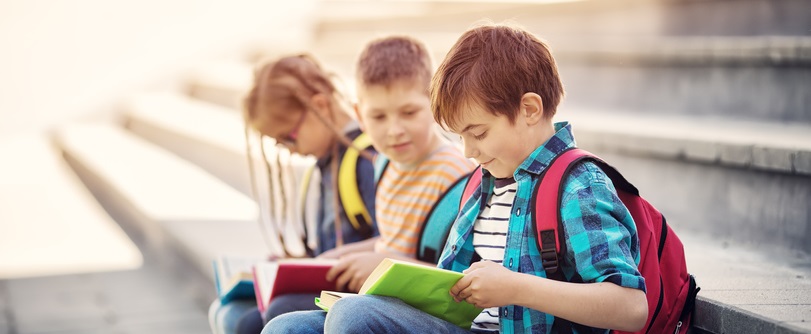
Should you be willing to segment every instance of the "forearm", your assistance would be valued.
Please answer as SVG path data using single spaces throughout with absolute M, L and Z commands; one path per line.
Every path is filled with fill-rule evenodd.
M 380 237 L 373 237 L 368 239 L 348 244 L 345 245 L 340 248 L 339 251 L 340 256 L 346 255 L 351 253 L 360 252 L 370 251 L 374 251 L 374 246 L 377 241 Z
M 556 281 L 526 274 L 516 273 L 512 282 L 505 283 L 505 287 L 509 288 L 514 304 L 530 308 L 588 326 L 626 331 L 636 331 L 643 327 L 647 319 L 647 300 L 644 292 L 640 290 L 622 287 L 609 282 L 582 284 Z

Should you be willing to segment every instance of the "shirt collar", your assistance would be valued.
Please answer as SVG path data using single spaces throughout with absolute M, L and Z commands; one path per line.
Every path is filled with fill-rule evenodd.
M 567 149 L 575 147 L 576 143 L 569 122 L 564 121 L 555 123 L 555 134 L 543 144 L 534 150 L 524 161 L 515 172 L 514 176 L 517 180 L 526 173 L 539 175 L 544 171 L 546 167 L 550 165 L 553 159 Z

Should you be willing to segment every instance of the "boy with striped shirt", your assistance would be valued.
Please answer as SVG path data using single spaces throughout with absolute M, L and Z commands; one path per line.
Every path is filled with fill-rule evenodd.
M 355 110 L 362 129 L 370 138 L 379 154 L 390 160 L 379 181 L 376 191 L 376 221 L 379 232 L 379 237 L 328 252 L 324 257 L 340 257 L 339 263 L 329 271 L 327 278 L 336 281 L 336 287 L 356 292 L 375 267 L 386 257 L 416 261 L 418 239 L 431 208 L 456 181 L 470 173 L 474 165 L 456 146 L 440 135 L 430 112 L 429 88 L 432 71 L 430 57 L 424 45 L 413 38 L 396 36 L 371 41 L 364 49 L 357 63 L 357 80 L 358 102 Z M 445 233 L 445 231 L 427 231 L 424 233 Z M 450 213 L 448 219 L 452 221 L 456 213 Z
M 637 269 L 640 257 L 639 243 L 633 219 L 619 198 L 610 179 L 594 163 L 587 161 L 575 165 L 567 178 L 561 183 L 562 193 L 558 214 L 565 227 L 561 236 L 566 243 L 559 266 L 567 281 L 559 281 L 546 278 L 534 231 L 531 200 L 533 190 L 554 158 L 575 144 L 569 122 L 553 123 L 552 119 L 563 94 L 563 87 L 550 51 L 538 38 L 523 29 L 500 25 L 489 25 L 468 30 L 451 49 L 433 79 L 431 94 L 434 119 L 462 137 L 466 156 L 479 162 L 483 169 L 481 186 L 462 207 L 439 262 L 439 267 L 466 273 L 448 292 L 458 301 L 464 300 L 485 310 L 471 329 L 462 328 L 415 309 L 394 298 L 374 296 L 360 296 L 342 299 L 333 305 L 326 319 L 309 316 L 295 317 L 296 323 L 280 323 L 279 330 L 300 333 L 467 333 L 471 332 L 532 333 L 607 333 L 609 329 L 635 332 L 643 327 L 647 319 L 647 304 L 644 279 Z M 572 322 L 570 329 L 559 325 Z

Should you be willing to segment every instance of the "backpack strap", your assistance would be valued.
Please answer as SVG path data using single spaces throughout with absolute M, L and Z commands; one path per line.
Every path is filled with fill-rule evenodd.
M 471 174 L 469 173 L 461 176 L 456 180 L 438 197 L 427 214 L 421 228 L 417 242 L 417 259 L 426 262 L 437 263 L 450 233 L 451 228 L 454 223 L 462 204 L 464 204 L 457 199 L 462 197 L 464 188 L 467 184 Z
M 544 171 L 531 200 L 533 219 L 536 225 L 536 237 L 542 260 L 542 264 L 548 277 L 552 278 L 553 274 L 557 274 L 559 267 L 559 255 L 564 241 L 560 239 L 559 231 L 561 195 L 563 179 L 576 162 L 590 154 L 584 150 L 573 148 L 565 151 L 557 156 Z M 555 211 L 554 215 L 548 214 Z
M 533 194 L 531 211 L 536 225 L 536 238 L 542 259 L 542 264 L 548 278 L 560 281 L 567 281 L 560 267 L 561 254 L 565 251 L 565 242 L 562 238 L 563 233 L 560 233 L 563 228 L 560 211 L 563 190 L 561 186 L 573 167 L 584 159 L 599 159 L 592 154 L 584 150 L 576 148 L 570 148 L 557 156 L 544 171 L 538 184 Z M 580 333 L 587 329 L 581 324 L 574 323 L 562 318 L 555 317 L 553 324 L 553 331 L 563 333 L 571 333 L 576 328 Z M 550 212 L 556 212 L 553 216 Z
M 390 161 L 389 158 L 382 154 L 376 154 L 374 161 L 374 174 L 376 189 L 380 182 L 384 173 L 388 166 Z
M 343 157 L 339 167 L 338 176 L 338 191 L 344 211 L 354 229 L 366 237 L 371 236 L 372 230 L 372 220 L 360 194 L 357 183 L 357 172 L 358 160 L 361 158 L 359 149 L 364 150 L 372 145 L 370 137 L 363 133 L 353 140 L 353 146 L 348 147 Z
M 482 181 L 483 174 L 481 166 L 479 165 L 470 173 L 464 188 L 460 201 L 459 205 L 460 211 L 464 204 L 464 203 L 472 197 L 476 190 L 480 188 Z

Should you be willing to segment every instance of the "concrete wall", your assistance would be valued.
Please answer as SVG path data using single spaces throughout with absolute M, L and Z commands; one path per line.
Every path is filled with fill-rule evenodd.
M 196 62 L 208 59 L 241 56 L 257 45 L 270 45 L 278 49 L 299 49 L 309 43 L 313 14 L 318 0 L 290 1 L 285 2 L 250 0 L 122 0 L 118 1 L 88 0 L 63 1 L 55 0 L 0 0 L 0 139 L 18 134 L 45 130 L 51 126 L 69 119 L 108 112 L 121 95 L 140 89 L 176 87 L 179 73 Z

